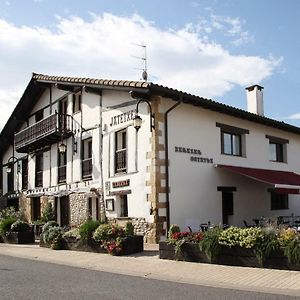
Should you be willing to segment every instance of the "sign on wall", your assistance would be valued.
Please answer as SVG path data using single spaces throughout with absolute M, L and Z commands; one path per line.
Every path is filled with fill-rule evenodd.
M 126 112 L 112 117 L 111 120 L 110 127 L 115 126 L 129 121 L 133 120 L 134 117 L 136 112 L 135 110 L 131 110 L 131 111 Z
M 175 146 L 175 152 L 180 153 L 182 153 L 190 155 L 190 160 L 191 162 L 206 163 L 213 163 L 213 158 L 209 158 L 205 157 L 202 156 L 202 152 L 198 149 L 191 148 L 187 147 Z

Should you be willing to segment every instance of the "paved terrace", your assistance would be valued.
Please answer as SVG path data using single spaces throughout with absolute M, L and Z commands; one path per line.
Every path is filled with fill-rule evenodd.
M 41 248 L 37 245 L 24 245 L 0 244 L 0 254 L 5 255 L 53 263 L 94 270 L 135 276 L 177 282 L 208 286 L 227 288 L 295 296 L 300 296 L 300 272 L 294 271 L 264 269 L 215 265 L 163 260 L 158 259 L 158 245 L 152 245 L 146 244 L 144 252 L 138 254 L 118 257 L 105 254 L 62 250 L 56 251 L 45 248 Z

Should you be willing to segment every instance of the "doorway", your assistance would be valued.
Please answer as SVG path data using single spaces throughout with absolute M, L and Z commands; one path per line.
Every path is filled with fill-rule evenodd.
M 69 226 L 70 222 L 70 208 L 69 197 L 67 196 L 64 196 L 60 197 L 60 219 L 61 223 L 60 226 Z
M 32 210 L 31 211 L 32 221 L 38 221 L 36 220 L 40 219 L 41 215 L 41 202 L 40 197 L 33 197 L 32 200 L 32 207 L 31 205 Z
M 234 213 L 234 201 L 233 197 L 235 190 L 236 192 L 236 187 L 218 187 L 217 190 L 221 192 L 222 192 L 222 224 L 225 225 L 229 225 L 230 222 L 229 217 L 233 215 Z

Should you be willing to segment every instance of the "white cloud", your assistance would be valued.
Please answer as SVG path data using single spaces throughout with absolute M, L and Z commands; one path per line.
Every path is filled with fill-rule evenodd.
M 232 55 L 221 45 L 211 41 L 206 35 L 210 27 L 204 21 L 202 25 L 206 30 L 191 24 L 177 30 L 172 29 L 164 30 L 160 29 L 153 23 L 136 14 L 129 17 L 121 17 L 106 13 L 102 15 L 91 15 L 91 20 L 87 21 L 77 17 L 64 18 L 58 17 L 56 26 L 54 30 L 40 27 L 19 27 L 0 19 L 0 99 L 1 107 L 6 106 L 5 110 L 0 110 L 0 127 L 3 126 L 16 102 L 16 88 L 22 86 L 21 90 L 24 91 L 33 71 L 47 74 L 103 78 L 139 80 L 141 72 L 134 69 L 140 65 L 131 55 L 139 55 L 140 49 L 131 44 L 145 42 L 147 46 L 149 75 L 158 83 L 206 97 L 220 96 L 228 91 L 235 85 L 244 86 L 253 83 L 257 83 L 271 75 L 282 61 L 273 57 L 264 58 L 256 56 Z M 232 29 L 232 34 L 240 31 L 238 23 L 233 22 Z M 203 37 L 198 32 L 202 30 Z
M 297 113 L 293 114 L 289 116 L 286 118 L 284 119 L 295 120 L 300 120 L 300 113 Z

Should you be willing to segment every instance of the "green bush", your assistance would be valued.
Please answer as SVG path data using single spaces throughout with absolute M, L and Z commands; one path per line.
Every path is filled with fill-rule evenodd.
M 284 250 L 284 254 L 287 256 L 288 260 L 291 264 L 300 265 L 300 239 L 299 234 L 298 236 L 291 240 L 289 242 L 286 246 Z
M 11 231 L 20 232 L 25 232 L 30 230 L 30 226 L 27 222 L 20 220 L 18 220 L 14 222 L 11 226 Z
M 55 227 L 49 227 L 49 229 L 43 233 L 43 240 L 45 244 L 52 244 L 55 239 L 57 239 L 62 238 L 63 232 L 62 228 L 58 226 L 53 226 Z
M 132 223 L 133 222 L 127 222 L 125 226 L 125 232 L 126 236 L 130 236 L 134 235 L 134 227 Z
M 205 252 L 211 262 L 215 262 L 219 253 L 219 238 L 223 231 L 219 228 L 215 228 L 205 232 L 203 237 L 202 239 L 199 243 L 200 250 Z
M 101 224 L 95 231 L 93 235 L 93 238 L 95 241 L 100 243 L 101 247 L 107 249 L 108 253 L 112 254 L 113 255 L 117 255 L 121 253 L 122 251 L 122 242 L 123 240 L 126 236 L 125 231 L 123 228 L 116 224 Z
M 168 234 L 168 239 L 171 240 L 174 233 L 179 233 L 181 231 L 179 226 L 175 224 L 172 224 L 169 229 Z
M 265 229 L 261 231 L 261 233 L 256 242 L 255 248 L 257 257 L 261 266 L 264 266 L 265 261 L 270 255 L 270 254 L 278 249 L 280 245 L 279 242 L 277 235 L 277 231 L 275 229 L 271 228 L 265 228 Z
M 72 229 L 71 229 L 63 234 L 63 238 L 70 238 L 72 237 L 77 239 L 78 241 L 81 238 L 79 230 L 79 228 L 74 228 Z
M 245 248 L 253 248 L 256 244 L 257 239 L 261 236 L 262 232 L 263 231 L 259 228 L 253 227 L 255 228 L 245 228 L 229 227 L 229 228 L 221 232 L 219 239 L 219 243 L 220 245 L 224 245 L 230 247 L 239 246 Z
M 0 211 L 0 222 L 5 219 L 10 218 L 14 218 L 15 220 L 19 219 L 23 219 L 23 211 L 21 210 L 17 211 L 13 208 L 15 207 L 9 207 Z
M 0 222 L 0 234 L 3 235 L 7 234 L 11 229 L 11 225 L 17 220 L 16 217 L 8 217 L 4 219 Z
M 44 210 L 42 214 L 41 221 L 44 223 L 51 221 L 54 221 L 55 219 L 55 215 L 53 207 L 51 202 L 48 202 L 46 205 Z
M 100 221 L 98 221 L 91 219 L 89 219 L 81 225 L 79 229 L 79 233 L 82 240 L 86 241 L 92 238 L 94 232 L 99 226 L 101 224 Z
M 49 230 L 49 228 L 53 227 L 57 227 L 60 226 L 56 223 L 58 222 L 52 221 L 48 221 L 47 223 L 43 225 L 42 229 L 42 233 L 43 233 Z

